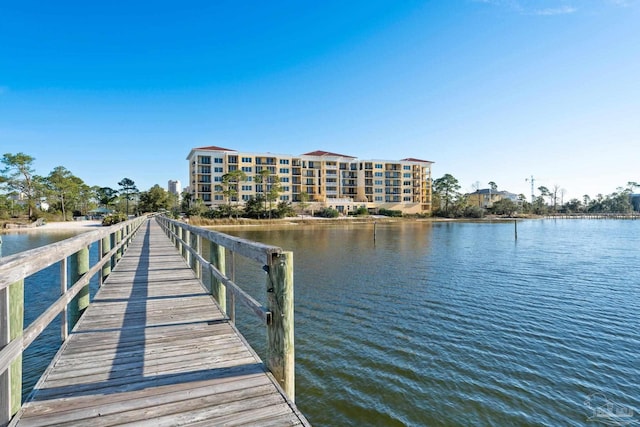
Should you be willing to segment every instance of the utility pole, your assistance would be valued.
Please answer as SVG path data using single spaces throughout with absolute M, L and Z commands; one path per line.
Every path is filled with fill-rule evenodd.
M 533 174 L 530 178 L 526 178 L 525 181 L 530 181 L 531 183 L 531 203 L 533 207 L 534 199 L 534 184 L 535 180 L 533 176 Z

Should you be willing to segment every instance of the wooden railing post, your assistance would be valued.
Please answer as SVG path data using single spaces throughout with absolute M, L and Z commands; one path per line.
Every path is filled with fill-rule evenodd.
M 182 250 L 183 243 L 182 245 L 183 232 L 183 228 L 178 226 L 177 231 L 177 236 L 176 245 L 178 252 L 182 255 L 183 253 L 183 248 Z
M 201 254 L 200 245 L 201 241 L 200 240 L 200 236 L 194 233 L 191 233 L 191 243 L 190 241 L 191 246 L 195 251 L 196 254 Z M 200 269 L 200 263 L 197 259 L 197 256 L 192 255 L 191 263 L 191 267 L 194 271 L 197 278 L 201 278 Z
M 68 258 L 65 258 L 60 261 L 60 294 L 63 295 L 67 292 L 68 279 L 68 274 L 67 270 L 68 264 Z M 68 337 L 68 307 L 65 307 L 61 312 L 61 341 L 65 342 Z
M 235 307 L 235 294 L 230 292 L 229 299 L 228 316 L 231 322 L 234 323 L 236 322 Z M 230 259 L 231 263 L 230 274 L 231 281 L 235 283 L 236 279 L 236 269 L 235 256 L 235 252 L 230 251 Z
M 12 284 L 7 288 L 0 291 L 0 303 L 2 304 L 0 312 L 0 348 L 22 335 L 24 326 L 23 322 L 24 316 L 24 281 L 21 280 Z M 22 386 L 22 355 L 20 355 L 10 364 L 9 368 L 0 374 L 0 425 L 6 425 L 14 414 L 18 412 L 21 406 Z
M 101 258 L 104 258 L 106 254 L 108 254 L 112 250 L 111 243 L 111 236 L 107 236 L 102 239 L 101 250 Z M 112 267 L 110 262 L 108 262 L 103 265 L 101 274 L 102 282 L 111 274 Z
M 268 341 L 267 354 L 267 363 L 270 370 L 278 381 L 289 398 L 294 402 L 295 396 L 295 362 L 294 337 L 293 252 L 283 252 L 273 256 L 271 264 L 267 267 L 267 308 L 272 314 L 272 321 L 267 327 L 267 337 Z
M 183 229 L 183 241 L 185 242 L 185 246 L 183 246 L 182 251 L 182 255 L 188 265 L 191 266 L 191 255 L 188 249 L 191 245 L 191 234 L 189 230 L 185 229 Z
M 85 247 L 74 254 L 70 258 L 70 285 L 73 286 L 83 275 L 89 271 L 89 248 Z M 89 285 L 85 285 L 73 299 L 69 305 L 69 314 L 70 328 L 73 329 L 84 311 L 89 305 Z
M 122 239 L 122 229 L 120 229 L 115 232 L 115 246 L 117 246 L 121 243 Z M 115 265 L 119 262 L 123 255 L 123 251 L 122 246 L 116 251 L 115 260 Z
M 223 274 L 225 274 L 226 263 L 225 256 L 225 249 L 224 247 L 213 242 L 209 241 L 209 262 L 218 270 Z M 219 305 L 222 312 L 226 315 L 227 310 L 226 303 L 226 288 L 220 280 L 213 275 L 211 275 L 211 281 L 210 285 L 211 293 Z

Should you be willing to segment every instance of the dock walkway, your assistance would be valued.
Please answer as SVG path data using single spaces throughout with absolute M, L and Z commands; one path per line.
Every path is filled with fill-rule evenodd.
M 252 425 L 267 426 L 310 425 L 292 402 L 287 397 L 263 363 L 234 326 L 225 317 L 155 221 L 148 221 L 141 228 L 120 262 L 109 276 L 20 411 L 9 425 L 18 426 L 104 426 L 127 425 L 160 427 L 186 425 L 191 426 Z

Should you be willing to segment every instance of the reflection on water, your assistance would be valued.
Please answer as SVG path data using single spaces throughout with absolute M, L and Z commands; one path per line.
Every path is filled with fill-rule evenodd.
M 589 419 L 602 422 L 596 401 L 629 410 L 638 422 L 640 405 L 640 271 L 636 267 L 640 254 L 640 221 L 593 220 L 523 221 L 518 226 L 518 240 L 514 240 L 513 223 L 415 223 L 377 224 L 375 232 L 372 224 L 329 226 L 294 226 L 269 229 L 223 229 L 227 233 L 275 245 L 294 252 L 296 315 L 296 402 L 312 423 L 319 426 L 585 425 Z M 29 280 L 25 286 L 29 319 L 55 299 L 58 291 L 57 265 Z M 38 377 L 59 346 L 59 331 L 56 323 L 29 350 L 24 362 L 39 367 L 25 371 Z M 264 302 L 266 276 L 260 266 L 238 259 L 236 282 Z M 265 353 L 264 327 L 238 305 L 238 326 L 261 355 Z M 42 235 L 3 236 L 6 251 L 12 239 L 43 239 Z
M 223 231 L 294 251 L 296 306 L 297 403 L 314 425 L 583 425 L 592 414 L 584 402 L 591 393 L 599 392 L 625 408 L 640 408 L 640 322 L 637 315 L 640 308 L 640 273 L 634 267 L 640 255 L 640 221 L 555 221 L 521 221 L 516 242 L 513 223 L 425 223 L 377 224 L 374 242 L 373 225 L 294 227 L 269 230 L 233 229 Z M 256 332 L 261 327 L 239 314 L 238 323 L 253 344 L 264 353 L 264 336 Z M 239 277 L 237 281 L 256 295 L 264 295 L 264 277 L 257 273 Z

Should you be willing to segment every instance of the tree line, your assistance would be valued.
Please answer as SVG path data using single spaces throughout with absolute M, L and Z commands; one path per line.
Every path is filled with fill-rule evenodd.
M 86 216 L 93 210 L 99 207 L 125 215 L 135 214 L 141 212 L 154 212 L 164 209 L 179 209 L 177 196 L 166 191 L 157 184 L 147 191 L 140 192 L 131 178 L 123 178 L 118 184 L 118 188 L 90 186 L 63 166 L 57 166 L 46 176 L 36 174 L 33 164 L 36 158 L 24 153 L 6 153 L 0 160 L 2 167 L 0 171 L 0 219 L 4 219 L 26 217 L 31 220 L 43 217 L 66 221 L 78 216 Z
M 635 206 L 631 196 L 636 188 L 640 187 L 639 183 L 632 181 L 628 182 L 626 186 L 617 188 L 614 192 L 606 195 L 598 194 L 593 198 L 585 194 L 581 199 L 573 198 L 565 202 L 564 197 L 566 191 L 557 184 L 550 188 L 541 185 L 537 188 L 538 194 L 534 196 L 533 202 L 527 201 L 525 194 L 518 194 L 515 201 L 510 198 L 499 198 L 486 209 L 482 206 L 470 202 L 470 195 L 460 192 L 461 186 L 458 180 L 451 174 L 446 174 L 432 182 L 433 198 L 433 215 L 452 218 L 463 217 L 480 218 L 487 213 L 510 216 L 516 213 L 543 215 L 558 213 L 572 214 L 605 213 L 629 213 L 640 210 L 640 199 Z M 494 195 L 499 194 L 497 184 L 492 181 L 487 184 Z M 480 191 L 480 185 L 476 183 L 473 188 Z

